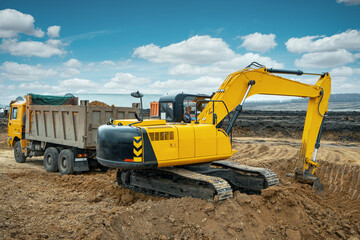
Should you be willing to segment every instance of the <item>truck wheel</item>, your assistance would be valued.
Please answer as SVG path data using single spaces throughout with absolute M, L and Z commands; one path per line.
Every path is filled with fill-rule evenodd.
M 58 170 L 58 161 L 59 151 L 54 147 L 51 147 L 47 148 L 44 154 L 44 161 L 43 159 L 44 166 L 47 172 L 57 172 Z
M 65 149 L 61 151 L 58 158 L 58 168 L 61 175 L 65 175 L 73 174 L 74 172 L 74 152 L 68 149 Z
M 20 141 L 17 141 L 14 146 L 14 155 L 16 162 L 20 163 L 24 163 L 26 159 L 26 158 L 23 153 L 22 150 L 21 144 Z

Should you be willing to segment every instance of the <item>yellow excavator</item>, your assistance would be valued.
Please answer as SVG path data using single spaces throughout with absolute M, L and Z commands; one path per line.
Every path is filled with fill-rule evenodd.
M 204 98 L 200 99 L 196 98 L 195 106 L 205 106 L 199 114 L 195 113 L 195 117 L 190 123 L 180 122 L 166 122 L 166 119 L 110 120 L 107 125 L 103 125 L 98 128 L 97 139 L 97 160 L 104 166 L 118 169 L 117 176 L 118 184 L 137 191 L 152 195 L 170 197 L 179 197 L 188 196 L 206 199 L 212 201 L 219 201 L 231 197 L 236 190 L 248 193 L 261 193 L 262 189 L 278 184 L 279 180 L 275 173 L 269 169 L 249 166 L 226 160 L 232 156 L 236 151 L 232 149 L 231 138 L 231 130 L 242 109 L 245 99 L 255 94 L 278 95 L 301 97 L 309 97 L 309 102 L 304 127 L 300 152 L 295 172 L 295 178 L 305 182 L 313 184 L 316 189 L 321 190 L 323 186 L 314 174 L 317 167 L 316 157 L 319 146 L 324 116 L 327 112 L 327 107 L 331 89 L 331 80 L 328 73 L 316 74 L 289 70 L 269 69 L 255 62 L 244 69 L 229 75 L 210 99 Z M 273 73 L 284 74 L 307 75 L 320 75 L 319 79 L 315 85 L 306 84 L 278 76 Z M 221 121 L 229 116 L 228 126 L 220 128 Z M 142 99 L 143 95 L 139 92 L 134 92 L 131 96 Z M 168 110 L 175 108 L 173 104 L 167 103 Z M 229 113 L 234 110 L 231 118 Z

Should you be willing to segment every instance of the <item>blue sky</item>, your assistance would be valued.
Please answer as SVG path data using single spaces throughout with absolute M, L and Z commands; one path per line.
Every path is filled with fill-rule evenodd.
M 306 72 L 330 72 L 332 79 L 332 93 L 360 93 L 360 0 L 278 1 L 168 1 L 54 1 L 0 0 L 0 104 L 6 104 L 12 99 L 30 92 L 43 94 L 88 93 L 128 93 L 135 90 L 157 94 L 181 92 L 210 93 L 216 90 L 227 75 L 245 67 L 254 60 L 269 67 L 292 69 L 300 69 Z M 315 77 L 294 77 L 294 79 L 308 83 L 317 82 Z

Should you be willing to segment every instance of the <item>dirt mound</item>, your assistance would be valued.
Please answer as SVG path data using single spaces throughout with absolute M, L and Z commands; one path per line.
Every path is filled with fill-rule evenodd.
M 104 239 L 113 239 L 117 237 L 123 239 L 208 239 L 233 239 L 237 238 L 252 239 L 272 239 L 327 239 L 335 237 L 347 238 L 351 236 L 360 236 L 359 211 L 341 212 L 330 204 L 323 204 L 327 199 L 316 195 L 310 186 L 294 182 L 285 184 L 264 190 L 262 195 L 247 195 L 236 192 L 234 198 L 216 204 L 193 198 L 170 199 L 159 201 L 137 202 L 127 209 L 112 216 L 102 231 L 96 231 L 90 236 L 96 238 L 100 236 Z
M 95 101 L 90 102 L 89 105 L 94 106 L 104 106 L 109 107 L 109 105 L 105 103 L 95 100 Z

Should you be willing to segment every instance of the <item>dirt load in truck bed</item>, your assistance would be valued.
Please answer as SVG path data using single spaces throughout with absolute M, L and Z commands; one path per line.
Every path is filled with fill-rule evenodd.
M 105 103 L 95 100 L 95 101 L 90 102 L 89 105 L 94 106 L 104 106 L 109 107 L 109 105 Z
M 5 239 L 37 238 L 102 239 L 269 239 L 360 239 L 360 143 L 349 139 L 340 129 L 341 136 L 334 133 L 335 137 L 343 138 L 347 141 L 322 141 L 318 156 L 320 164 L 318 174 L 325 186 L 325 195 L 316 195 L 311 186 L 299 183 L 284 175 L 292 171 L 300 148 L 300 139 L 284 137 L 281 130 L 270 138 L 268 133 L 254 137 L 234 137 L 234 148 L 239 151 L 230 159 L 243 164 L 269 168 L 276 172 L 280 179 L 280 185 L 264 190 L 261 195 L 247 195 L 236 192 L 234 197 L 218 204 L 190 198 L 166 199 L 147 196 L 117 186 L 115 180 L 116 170 L 107 173 L 93 172 L 68 176 L 61 176 L 57 173 L 45 173 L 41 158 L 33 158 L 22 164 L 15 163 L 11 149 L 1 145 L 6 135 L 1 134 L 0 147 L 0 236 Z M 259 117 L 258 124 L 267 125 L 266 121 L 261 122 Z M 248 128 L 254 133 L 259 130 Z M 236 131 L 244 132 L 243 128 Z

